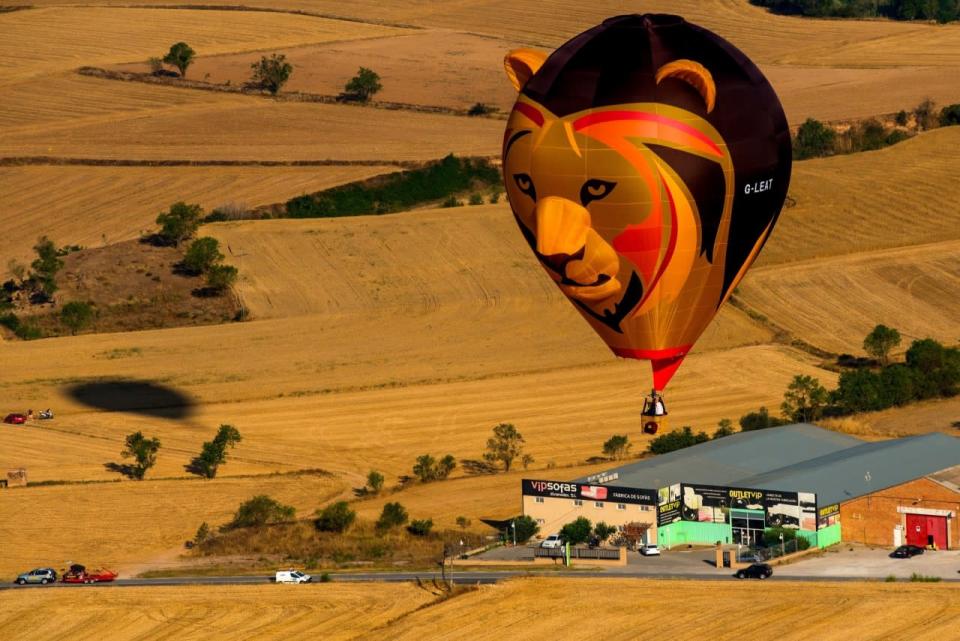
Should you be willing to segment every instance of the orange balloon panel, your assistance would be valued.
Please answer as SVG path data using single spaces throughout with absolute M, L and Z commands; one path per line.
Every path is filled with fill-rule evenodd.
M 613 18 L 569 41 L 550 56 L 530 49 L 513 50 L 505 59 L 506 74 L 520 92 L 504 134 L 503 165 L 507 194 L 520 229 L 547 273 L 618 356 L 652 360 L 655 388 L 662 389 L 747 270 L 770 234 L 783 203 L 789 181 L 791 161 L 790 135 L 780 103 L 764 77 L 743 54 L 719 37 L 676 16 L 636 15 Z

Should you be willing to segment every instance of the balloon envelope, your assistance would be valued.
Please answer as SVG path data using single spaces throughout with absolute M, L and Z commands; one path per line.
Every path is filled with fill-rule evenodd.
M 629 15 L 612 18 L 574 38 L 549 55 L 526 48 L 510 52 L 504 61 L 507 74 L 519 93 L 504 134 L 503 163 L 506 192 L 520 229 L 544 269 L 617 356 L 652 360 L 655 389 L 663 389 L 683 359 L 751 265 L 774 227 L 789 185 L 792 145 L 783 109 L 767 80 L 745 55 L 714 33 L 671 15 Z

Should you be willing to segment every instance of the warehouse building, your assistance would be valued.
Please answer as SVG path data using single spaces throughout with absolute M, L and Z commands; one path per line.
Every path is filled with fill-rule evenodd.
M 643 530 L 645 541 L 667 547 L 690 544 L 737 543 L 756 544 L 766 527 L 793 527 L 813 544 L 824 547 L 843 540 L 890 546 L 905 543 L 941 548 L 960 548 L 960 529 L 956 520 L 960 504 L 960 452 L 960 440 L 938 433 L 872 443 L 811 425 L 799 424 L 735 435 L 618 467 L 594 476 L 566 481 L 524 479 L 522 486 L 523 513 L 535 518 L 545 536 L 580 516 L 622 527 L 631 522 Z

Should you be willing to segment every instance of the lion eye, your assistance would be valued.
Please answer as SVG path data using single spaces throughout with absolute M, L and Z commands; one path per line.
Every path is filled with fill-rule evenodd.
M 597 179 L 589 179 L 581 186 L 580 195 L 581 204 L 585 206 L 593 201 L 600 200 L 608 196 L 616 186 L 615 182 L 608 181 Z
M 536 199 L 536 192 L 535 187 L 531 178 L 528 174 L 522 173 L 518 173 L 513 175 L 516 184 L 520 191 L 528 196 L 535 201 Z

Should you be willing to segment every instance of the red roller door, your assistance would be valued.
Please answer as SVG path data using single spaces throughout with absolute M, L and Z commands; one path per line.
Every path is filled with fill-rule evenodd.
M 907 543 L 926 548 L 931 542 L 935 543 L 938 549 L 948 549 L 947 528 L 947 521 L 945 516 L 940 516 L 916 514 L 906 514 Z

